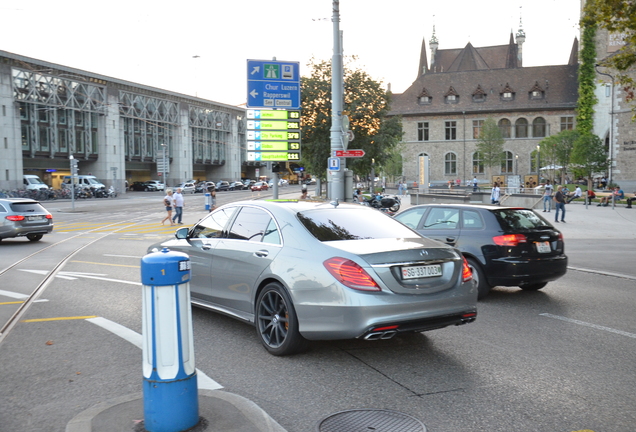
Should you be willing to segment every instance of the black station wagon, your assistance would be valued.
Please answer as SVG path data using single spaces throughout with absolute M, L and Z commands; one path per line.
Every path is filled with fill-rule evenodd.
M 517 286 L 525 290 L 537 290 L 546 286 L 548 282 L 556 280 L 566 273 L 568 260 L 564 252 L 564 242 L 562 234 L 545 219 L 531 209 L 524 208 L 484 205 L 454 204 L 429 204 L 412 207 L 395 216 L 396 219 L 425 236 L 445 243 L 455 247 L 463 253 L 473 271 L 473 278 L 477 280 L 480 299 L 486 296 L 493 286 Z

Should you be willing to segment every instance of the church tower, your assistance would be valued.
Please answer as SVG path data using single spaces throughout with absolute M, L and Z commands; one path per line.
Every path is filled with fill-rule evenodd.
M 436 68 L 436 53 L 439 45 L 438 40 L 435 35 L 435 25 L 433 25 L 433 33 L 429 43 L 431 51 L 431 64 L 430 69 L 434 69 L 435 66 Z
M 522 67 L 523 66 L 522 59 L 522 48 L 523 44 L 525 41 L 526 35 L 523 29 L 522 28 L 522 19 L 520 15 L 520 20 L 519 29 L 517 33 L 516 34 L 516 42 L 518 47 L 517 52 L 517 61 L 518 67 Z

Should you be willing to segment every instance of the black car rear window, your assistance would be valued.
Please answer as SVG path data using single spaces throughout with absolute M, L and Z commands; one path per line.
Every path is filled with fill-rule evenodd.
M 505 231 L 516 230 L 525 230 L 541 228 L 549 228 L 552 226 L 532 210 L 524 209 L 502 209 L 492 211 L 499 221 L 501 226 Z
M 21 202 L 19 203 L 12 203 L 11 206 L 12 211 L 19 213 L 27 213 L 42 212 L 46 213 L 46 211 L 39 203 L 35 202 Z
M 321 241 L 353 240 L 387 238 L 412 238 L 418 235 L 400 223 L 378 211 L 363 211 L 351 208 L 317 209 L 305 211 L 298 213 L 298 218 L 314 237 Z

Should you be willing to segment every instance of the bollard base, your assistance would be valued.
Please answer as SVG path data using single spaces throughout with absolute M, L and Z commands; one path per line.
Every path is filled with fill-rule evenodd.
M 153 381 L 144 378 L 143 384 L 144 404 L 144 427 L 147 432 L 179 432 L 186 431 L 196 426 L 199 421 L 199 411 L 197 381 L 196 373 L 185 379 L 173 381 Z

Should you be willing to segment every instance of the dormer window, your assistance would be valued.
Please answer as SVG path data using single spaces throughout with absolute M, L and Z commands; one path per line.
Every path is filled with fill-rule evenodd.
M 419 96 L 418 97 L 418 103 L 421 105 L 426 105 L 431 104 L 432 98 L 428 92 L 426 88 L 423 88 Z
M 514 100 L 515 96 L 515 94 L 514 90 L 510 87 L 508 83 L 506 83 L 506 85 L 500 94 L 501 100 L 506 101 L 510 101 Z
M 543 99 L 544 99 L 544 90 L 539 86 L 538 82 L 535 82 L 534 86 L 530 89 L 529 94 L 530 99 L 534 100 Z
M 452 86 L 451 86 L 446 94 L 444 94 L 446 104 L 447 103 L 454 104 L 458 103 L 459 99 L 459 95 L 458 94 Z
M 477 89 L 473 92 L 472 97 L 473 102 L 484 102 L 486 99 L 486 93 L 481 86 L 482 85 L 478 85 Z

